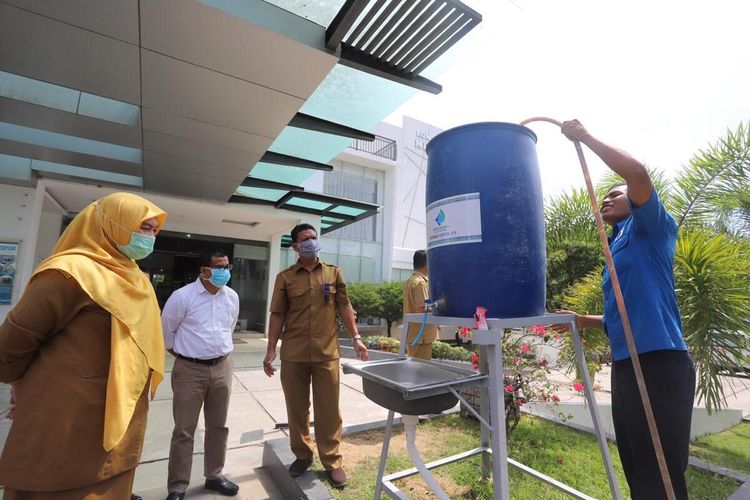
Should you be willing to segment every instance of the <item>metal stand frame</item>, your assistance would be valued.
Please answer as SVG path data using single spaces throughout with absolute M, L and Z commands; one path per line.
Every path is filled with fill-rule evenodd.
M 612 495 L 615 500 L 621 499 L 609 449 L 596 403 L 574 314 L 546 314 L 542 316 L 507 319 L 487 319 L 489 330 L 475 330 L 471 342 L 480 346 L 480 370 L 489 377 L 481 387 L 480 410 L 479 415 L 453 387 L 447 387 L 470 412 L 478 418 L 481 424 L 481 441 L 479 447 L 426 464 L 427 469 L 431 469 L 477 455 L 482 454 L 482 478 L 489 479 L 490 468 L 493 474 L 494 500 L 509 500 L 508 464 L 547 483 L 576 498 L 587 499 L 591 497 L 508 457 L 506 436 L 503 385 L 502 330 L 539 325 L 568 324 L 571 332 L 578 364 L 582 368 L 584 391 L 589 407 L 600 449 L 604 462 Z M 383 489 L 393 498 L 405 500 L 409 498 L 395 486 L 394 481 L 419 473 L 416 467 L 386 475 L 385 470 L 395 411 L 389 411 L 386 425 L 374 498 L 379 500 Z M 465 326 L 474 324 L 474 318 L 441 317 L 428 315 L 426 322 L 430 324 L 453 326 Z M 411 323 L 421 324 L 424 319 L 423 314 L 405 314 L 403 324 L 403 332 L 407 332 Z M 406 343 L 403 334 L 399 356 L 405 356 Z

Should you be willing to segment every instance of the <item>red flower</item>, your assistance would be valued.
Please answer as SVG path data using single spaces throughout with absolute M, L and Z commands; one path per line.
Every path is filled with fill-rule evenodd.
M 584 390 L 584 386 L 583 384 L 579 382 L 575 382 L 572 387 L 575 391 L 579 392 L 583 392 Z
M 536 335 L 541 337 L 545 337 L 548 333 L 545 326 L 540 325 L 536 325 L 531 327 L 532 332 Z
M 527 344 L 522 344 L 520 347 L 520 351 L 525 354 L 529 353 L 531 351 L 531 347 Z
M 539 361 L 539 365 L 542 367 L 546 367 L 549 363 L 548 359 L 543 359 Z
M 512 385 L 509 385 L 505 386 L 505 391 L 509 392 L 513 392 L 513 390 L 514 390 Z
M 514 357 L 514 362 L 517 366 L 518 365 L 521 363 L 521 358 L 519 357 Z
M 516 401 L 517 406 L 520 406 L 526 403 L 525 399 L 521 398 L 518 398 Z
M 475 353 L 471 353 L 470 359 L 473 369 L 478 371 L 480 369 L 479 364 L 479 356 Z
M 560 398 L 556 395 L 552 395 L 551 399 L 552 399 L 553 402 L 558 403 L 560 402 Z

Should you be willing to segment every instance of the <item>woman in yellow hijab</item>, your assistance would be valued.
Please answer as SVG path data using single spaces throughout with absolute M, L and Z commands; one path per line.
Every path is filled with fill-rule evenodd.
M 12 383 L 13 423 L 0 460 L 0 484 L 5 485 L 5 500 L 100 499 L 129 499 L 135 470 L 142 452 L 150 388 L 151 395 L 163 377 L 165 356 L 158 304 L 152 287 L 135 262 L 151 253 L 155 238 L 168 215 L 146 199 L 127 193 L 114 193 L 95 201 L 78 214 L 59 239 L 51 256 L 39 265 L 20 300 L 0 327 L 0 382 Z

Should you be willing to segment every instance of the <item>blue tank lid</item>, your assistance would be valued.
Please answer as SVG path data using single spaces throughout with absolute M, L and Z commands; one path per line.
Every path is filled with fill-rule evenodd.
M 451 135 L 477 130 L 486 129 L 500 129 L 511 130 L 526 134 L 537 144 L 537 136 L 532 130 L 524 126 L 518 124 L 505 122 L 479 122 L 475 123 L 467 124 L 449 129 L 438 134 L 429 141 L 426 147 L 426 152 L 429 154 L 432 144 L 437 141 Z

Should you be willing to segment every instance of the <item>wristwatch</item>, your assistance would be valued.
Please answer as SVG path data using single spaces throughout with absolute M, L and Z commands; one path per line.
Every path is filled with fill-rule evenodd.
M 363 337 L 359 334 L 356 334 L 356 335 L 352 337 L 352 341 L 361 340 L 362 338 Z

